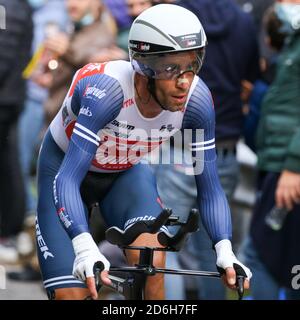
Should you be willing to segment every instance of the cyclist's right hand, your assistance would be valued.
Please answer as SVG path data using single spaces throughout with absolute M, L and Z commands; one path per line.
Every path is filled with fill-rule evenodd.
M 73 276 L 80 280 L 85 281 L 93 299 L 97 299 L 98 294 L 96 288 L 94 276 L 94 265 L 98 262 L 102 262 L 104 266 L 104 269 L 101 273 L 101 281 L 107 285 L 111 284 L 111 281 L 108 277 L 108 271 L 110 267 L 110 263 L 105 257 L 99 250 L 92 237 L 89 233 L 86 232 L 79 235 L 72 239 L 72 242 L 75 254 L 75 258 L 73 266 Z

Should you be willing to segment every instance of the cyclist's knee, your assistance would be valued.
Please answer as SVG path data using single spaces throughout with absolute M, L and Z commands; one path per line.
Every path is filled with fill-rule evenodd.
M 158 242 L 157 238 L 157 234 L 152 234 L 144 233 L 139 236 L 131 245 L 134 246 L 156 247 L 162 247 L 160 243 Z M 165 252 L 161 251 L 156 251 L 154 254 L 153 261 L 153 265 L 157 267 L 164 267 L 166 258 Z M 126 250 L 126 256 L 129 263 L 129 264 L 133 265 L 139 262 L 139 251 L 137 250 Z
M 72 287 L 74 288 L 60 288 L 52 291 L 48 291 L 48 298 L 52 300 L 83 300 L 87 298 L 90 294 L 87 288 L 76 288 Z
M 166 261 L 166 256 L 165 252 L 155 252 L 154 256 L 153 263 L 154 266 L 162 268 L 165 267 Z

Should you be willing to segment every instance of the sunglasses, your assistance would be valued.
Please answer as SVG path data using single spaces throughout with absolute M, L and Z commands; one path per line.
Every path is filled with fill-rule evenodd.
M 204 56 L 204 49 L 198 49 L 190 52 L 176 53 L 163 54 L 143 56 L 141 55 L 132 58 L 137 62 L 142 72 L 148 77 L 156 79 L 170 80 L 174 80 L 180 77 L 185 73 L 191 72 L 194 74 L 198 74 L 201 68 L 203 62 Z

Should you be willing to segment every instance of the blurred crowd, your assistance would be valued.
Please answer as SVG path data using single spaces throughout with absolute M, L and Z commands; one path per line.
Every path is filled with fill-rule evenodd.
M 256 155 L 257 163 L 253 173 L 256 177 L 255 191 L 256 199 L 252 209 L 249 226 L 247 232 L 239 232 L 240 224 L 233 214 L 233 244 L 243 262 L 252 270 L 253 276 L 249 295 L 254 299 L 279 299 L 280 293 L 287 299 L 300 299 L 300 291 L 292 287 L 293 267 L 300 264 L 300 235 L 298 231 L 300 226 L 300 0 L 171 0 L 167 1 L 135 0 L 0 0 L 0 4 L 6 8 L 6 30 L 0 30 L 0 264 L 22 264 L 21 272 L 11 272 L 7 275 L 16 281 L 42 281 L 36 260 L 34 233 L 37 201 L 36 194 L 36 159 L 45 130 L 60 108 L 76 71 L 87 63 L 121 59 L 128 60 L 127 40 L 132 21 L 144 10 L 159 3 L 174 3 L 193 11 L 202 23 L 208 39 L 204 64 L 199 74 L 211 91 L 216 113 L 216 147 L 218 158 L 218 170 L 222 185 L 230 204 L 237 186 L 244 178 L 240 173 L 240 165 L 237 158 L 237 146 L 241 141 Z M 160 194 L 165 206 L 172 208 L 183 220 L 191 208 L 196 207 L 196 188 L 193 177 L 185 174 L 185 164 L 179 165 L 154 165 Z M 184 249 L 179 255 L 168 254 L 168 267 L 191 268 L 214 271 L 216 257 L 206 231 L 201 222 L 199 231 L 191 236 Z M 166 277 L 167 299 L 188 299 L 191 286 L 196 299 L 228 299 L 228 294 L 219 281 L 198 279 L 193 285 L 183 277 Z M 283 216 L 282 226 L 265 223 L 275 209 Z M 97 220 L 99 229 L 92 230 L 99 242 L 103 240 L 103 221 Z M 103 254 L 111 255 L 112 250 L 102 241 Z M 179 152 L 174 144 L 173 153 Z

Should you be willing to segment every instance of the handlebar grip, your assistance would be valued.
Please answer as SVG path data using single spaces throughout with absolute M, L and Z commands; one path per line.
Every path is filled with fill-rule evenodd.
M 247 277 L 247 276 L 243 268 L 238 264 L 234 263 L 233 266 L 236 272 L 236 283 L 239 299 L 240 300 L 242 300 L 244 293 L 244 281 Z
M 245 277 L 238 275 L 237 278 L 237 282 L 236 280 L 237 285 L 237 289 L 239 298 L 239 300 L 242 300 L 243 299 L 244 291 L 244 283 Z
M 105 267 L 103 263 L 100 261 L 99 261 L 95 263 L 93 268 L 93 272 L 95 276 L 95 279 L 96 289 L 98 293 L 102 285 L 101 278 L 100 276 L 102 271 L 103 271 Z

